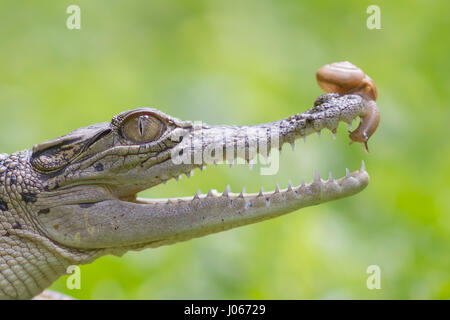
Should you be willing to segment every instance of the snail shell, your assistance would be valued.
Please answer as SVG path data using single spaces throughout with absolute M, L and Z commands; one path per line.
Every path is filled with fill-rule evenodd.
M 341 94 L 358 94 L 365 100 L 366 106 L 366 110 L 365 115 L 361 117 L 361 121 L 357 129 L 349 134 L 352 141 L 362 143 L 366 152 L 368 152 L 367 141 L 376 130 L 378 126 L 380 118 L 380 113 L 378 107 L 375 102 L 377 98 L 377 90 L 374 81 L 369 77 L 359 68 L 349 62 L 338 62 L 326 65 L 322 67 L 317 71 L 316 76 L 319 86 L 326 92 L 335 92 Z
M 316 72 L 317 81 L 320 87 L 326 92 L 336 92 L 340 94 L 347 94 L 354 93 L 364 95 L 366 99 L 377 100 L 377 90 L 374 81 L 369 77 L 359 68 L 347 61 L 343 62 L 337 62 L 323 66 Z

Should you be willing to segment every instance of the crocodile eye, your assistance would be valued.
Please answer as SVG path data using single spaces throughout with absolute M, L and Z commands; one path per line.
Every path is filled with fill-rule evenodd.
M 124 137 L 134 142 L 139 143 L 145 143 L 150 142 L 160 137 L 164 128 L 163 123 L 157 118 L 149 114 L 139 114 L 131 116 L 125 120 L 122 126 L 122 133 Z

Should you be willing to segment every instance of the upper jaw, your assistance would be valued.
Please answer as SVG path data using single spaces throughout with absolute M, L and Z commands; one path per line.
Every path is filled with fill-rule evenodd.
M 246 162 L 250 164 L 256 163 L 258 154 L 265 158 L 269 157 L 272 149 L 281 149 L 283 144 L 287 143 L 293 146 L 296 139 L 305 138 L 310 134 L 319 133 L 324 129 L 328 129 L 335 135 L 340 121 L 350 125 L 355 118 L 364 116 L 367 104 L 366 100 L 357 95 L 340 95 L 332 93 L 319 96 L 313 107 L 306 111 L 281 120 L 259 125 L 247 126 L 211 126 L 204 124 L 198 124 L 177 133 L 173 140 L 181 140 L 170 151 L 170 156 L 164 161 L 145 165 L 141 168 L 136 167 L 136 171 L 143 170 L 144 175 L 141 179 L 153 181 L 150 187 L 174 178 L 178 180 L 178 177 L 184 174 L 190 177 L 194 168 L 201 168 L 213 164 L 237 164 Z
M 189 177 L 193 169 L 220 163 L 255 163 L 258 154 L 268 158 L 272 149 L 281 149 L 284 143 L 294 144 L 295 140 L 326 129 L 335 133 L 340 122 L 351 123 L 352 119 L 365 115 L 366 101 L 358 95 L 340 95 L 331 93 L 320 96 L 309 110 L 278 121 L 252 126 L 212 126 L 180 120 L 169 116 L 156 109 L 142 108 L 124 112 L 113 118 L 111 126 L 115 132 L 122 120 L 131 114 L 144 111 L 154 113 L 167 123 L 168 133 L 151 145 L 117 145 L 95 153 L 81 162 L 72 164 L 68 171 L 75 172 L 75 175 L 58 175 L 53 179 L 49 179 L 47 183 L 66 188 L 78 185 L 95 183 L 100 181 L 109 188 L 114 196 L 120 199 L 133 199 L 136 193 L 185 174 Z M 96 171 L 100 163 L 105 171 Z M 104 162 L 109 159 L 108 166 Z M 106 145 L 113 144 L 109 141 Z M 95 144 L 90 148 L 96 148 Z
M 190 178 L 196 168 L 203 169 L 207 165 L 225 163 L 229 164 L 244 163 L 255 164 L 258 158 L 258 154 L 265 158 L 269 157 L 272 149 L 281 149 L 284 143 L 294 144 L 296 139 L 305 138 L 309 135 L 327 129 L 335 134 L 340 121 L 351 124 L 352 120 L 365 114 L 366 101 L 358 95 L 340 95 L 332 93 L 319 96 L 313 107 L 306 111 L 281 120 L 263 124 L 250 126 L 211 126 L 199 123 L 184 122 L 166 115 L 159 111 L 160 116 L 170 119 L 171 123 L 176 123 L 166 138 L 164 144 L 172 143 L 172 147 L 161 151 L 158 155 L 151 157 L 146 156 L 139 160 L 134 161 L 134 166 L 121 170 L 117 170 L 113 180 L 109 185 L 110 190 L 120 199 L 134 199 L 136 193 L 173 179 L 177 180 L 183 174 Z M 127 161 L 132 162 L 132 156 L 127 156 Z M 131 112 L 146 110 L 138 109 Z

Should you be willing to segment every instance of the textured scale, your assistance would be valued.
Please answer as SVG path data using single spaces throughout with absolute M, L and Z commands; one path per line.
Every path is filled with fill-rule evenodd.
M 60 248 L 39 231 L 39 228 L 30 217 L 30 213 L 37 213 L 33 207 L 37 195 L 41 189 L 42 185 L 37 175 L 28 163 L 29 151 L 24 151 L 10 156 L 0 158 L 0 267 L 0 298 L 16 298 L 33 297 L 41 292 L 60 276 L 66 272 L 66 267 L 76 261 L 78 263 L 85 255 L 75 251 L 71 252 Z

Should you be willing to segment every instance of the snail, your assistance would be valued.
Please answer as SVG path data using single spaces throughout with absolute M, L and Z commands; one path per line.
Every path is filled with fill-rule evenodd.
M 354 142 L 358 142 L 362 144 L 366 152 L 368 151 L 367 141 L 377 129 L 380 119 L 380 113 L 377 105 L 375 102 L 377 98 L 377 90 L 374 81 L 369 77 L 359 68 L 349 62 L 345 61 L 328 64 L 322 67 L 317 71 L 316 76 L 318 84 L 324 91 L 329 93 L 334 92 L 341 94 L 358 94 L 363 98 L 366 104 L 366 110 L 357 129 L 350 133 L 349 137 Z

